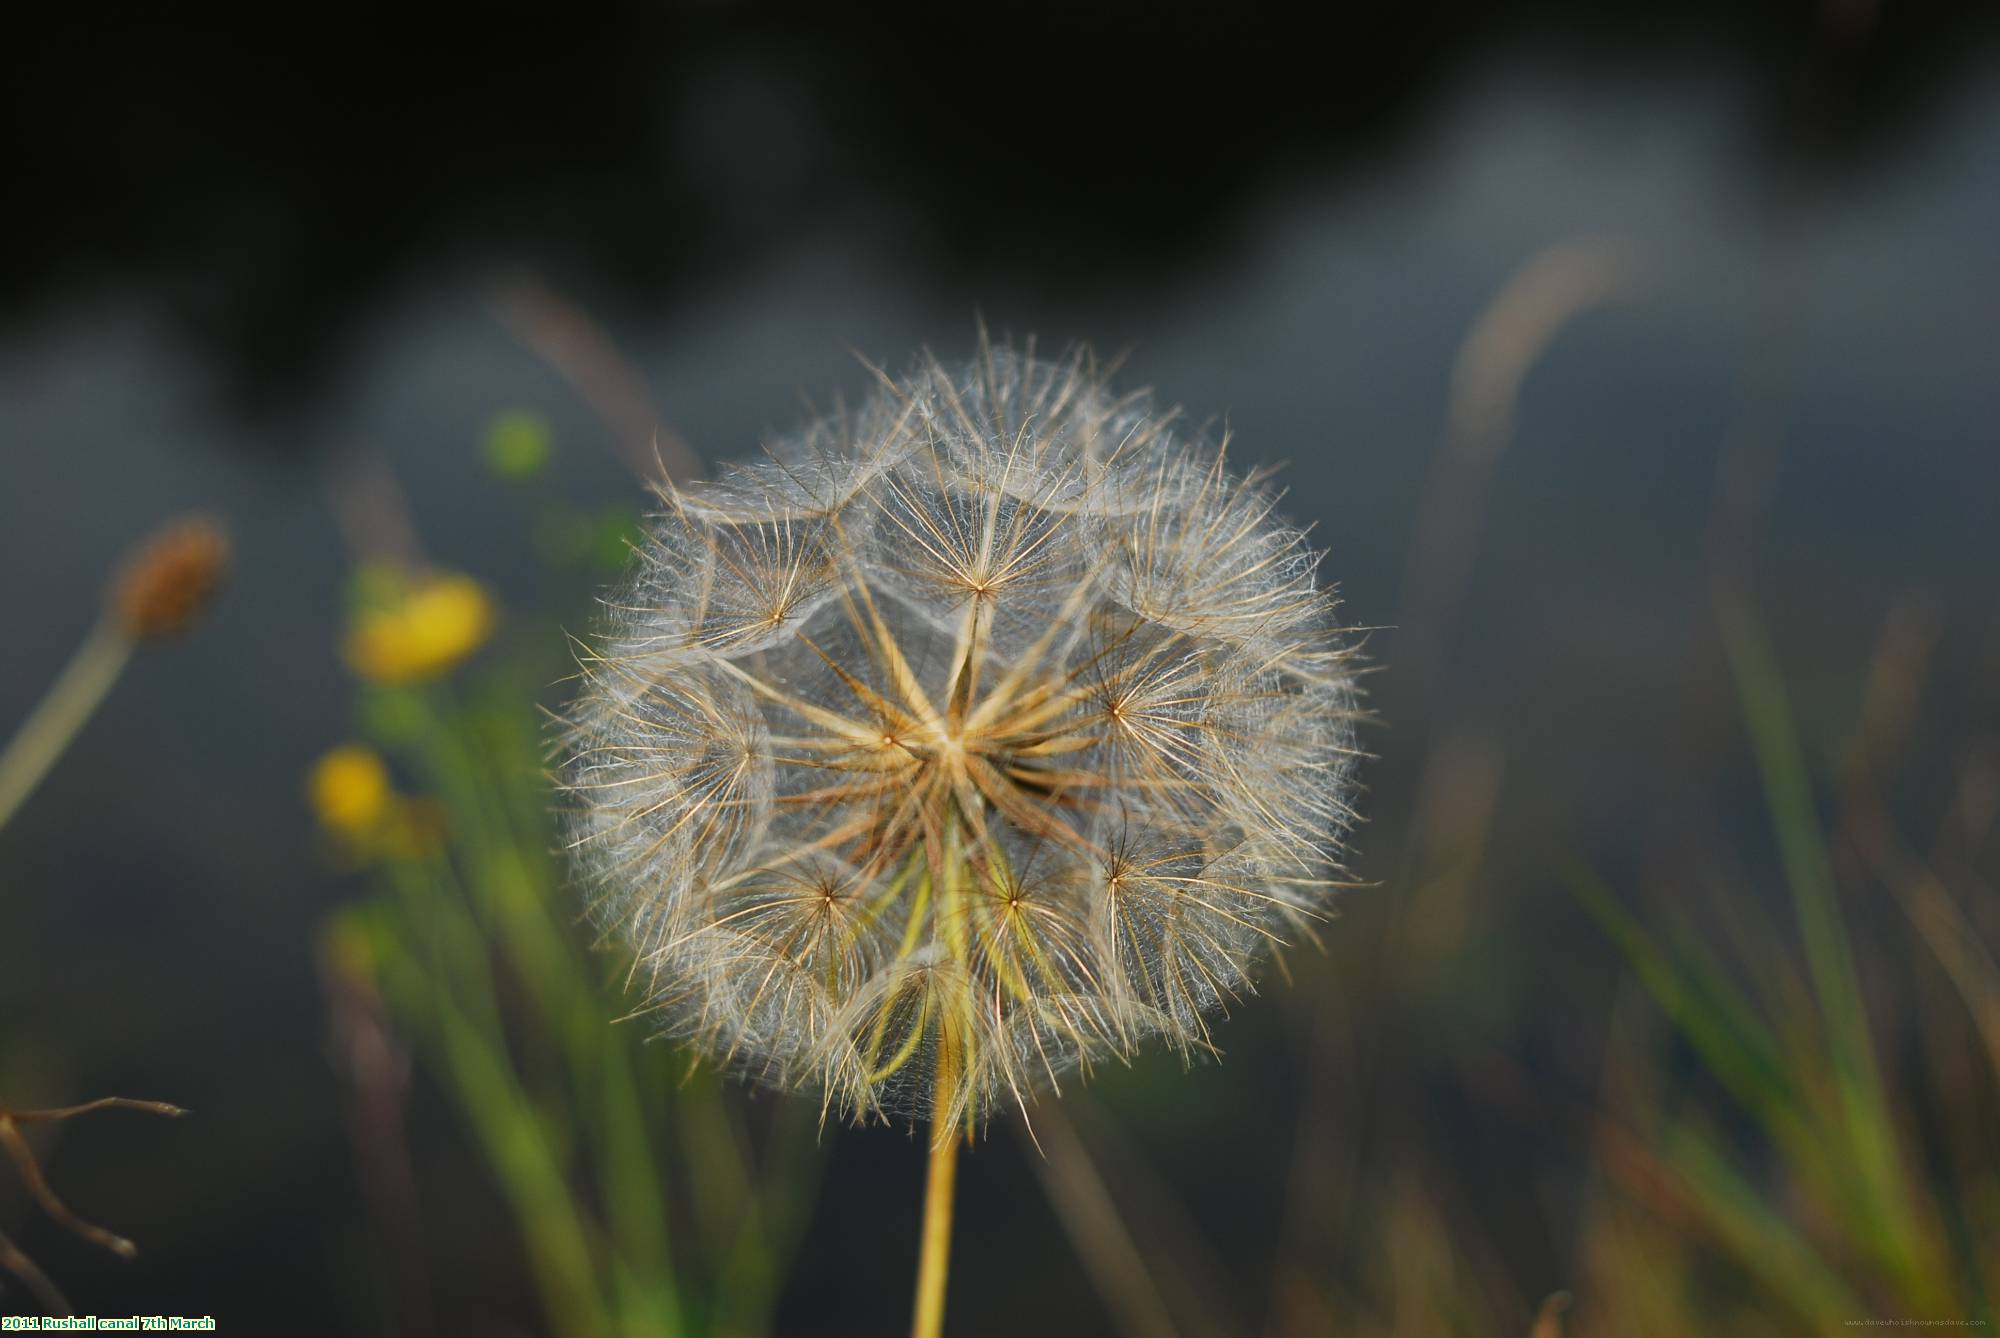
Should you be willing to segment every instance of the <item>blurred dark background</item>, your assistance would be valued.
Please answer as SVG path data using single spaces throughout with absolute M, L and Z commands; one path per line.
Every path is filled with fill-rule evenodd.
M 0 1222 L 88 1312 L 213 1313 L 234 1333 L 375 1331 L 374 1260 L 311 950 L 315 925 L 354 889 L 317 847 L 300 788 L 311 760 L 347 732 L 350 691 L 335 648 L 346 551 L 325 497 L 330 470 L 359 448 L 391 464 L 429 552 L 519 604 L 551 597 L 504 489 L 478 467 L 479 430 L 496 411 L 527 407 L 554 423 L 563 486 L 604 505 L 638 499 L 612 429 L 507 319 L 524 292 L 590 316 L 672 432 L 715 461 L 869 380 L 855 353 L 895 366 L 920 346 L 966 354 L 977 326 L 1127 355 L 1120 378 L 1231 427 L 1247 459 L 1287 462 L 1288 508 L 1313 525 L 1378 663 L 1372 792 L 1347 917 L 1223 1029 L 1227 1061 L 1184 1076 L 1166 1055 L 1098 1084 L 1079 1118 L 1151 1161 L 1210 1248 L 1218 1306 L 1255 1330 L 1285 1311 L 1274 1269 L 1317 1238 L 1376 1232 L 1332 1203 L 1292 1201 L 1307 1161 L 1417 1169 L 1513 1279 L 1495 1289 L 1526 1308 L 1572 1279 L 1584 1124 L 1619 965 L 1544 872 L 1555 851 L 1582 852 L 1623 876 L 1683 836 L 1659 815 L 1713 790 L 1720 831 L 1756 820 L 1703 572 L 1737 538 L 1807 717 L 1851 699 L 1889 613 L 1914 599 L 1937 629 L 1942 706 L 1920 726 L 1942 756 L 1963 727 L 1992 728 L 2000 479 L 2000 49 L 1991 5 L 1805 4 L 1350 6 L 1307 15 L 1233 7 L 1017 5 L 952 10 L 729 4 L 489 8 L 445 25 L 412 8 L 43 14 L 8 40 L 0 267 L 0 732 L 25 713 L 93 619 L 102 578 L 131 538 L 189 507 L 226 516 L 241 560 L 213 622 L 185 644 L 148 654 L 0 842 L 0 1098 L 21 1106 L 113 1091 L 191 1106 L 192 1121 L 78 1124 L 50 1146 L 49 1172 L 75 1206 L 141 1243 L 128 1265 L 67 1238 L 0 1182 Z M 1634 282 L 1565 326 L 1523 385 L 1511 438 L 1484 479 L 1448 630 L 1411 605 L 1413 560 L 1462 340 L 1509 278 L 1553 245 L 1615 242 Z M 828 1183 L 780 1312 L 783 1333 L 874 1333 L 901 1326 L 922 1159 L 899 1132 L 830 1130 Z M 965 1164 L 954 1332 L 1094 1334 L 1107 1322 L 1006 1129 Z M 535 1310 L 479 1162 L 420 1079 L 412 1115 L 446 1332 L 535 1332 Z M 1409 987 L 1379 980 L 1416 817 L 1434 799 L 1440 749 L 1493 794 L 1482 871 L 1464 898 L 1487 928 Z M 589 588 L 551 596 L 583 625 Z

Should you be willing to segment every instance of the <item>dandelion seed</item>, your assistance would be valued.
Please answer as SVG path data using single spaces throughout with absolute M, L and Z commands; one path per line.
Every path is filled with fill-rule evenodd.
M 1303 533 L 1277 519 L 1278 495 L 1145 395 L 1115 396 L 1085 355 L 1041 361 L 992 345 L 957 371 L 926 360 L 854 411 L 817 424 L 712 482 L 668 489 L 566 719 L 560 747 L 571 843 L 600 928 L 634 952 L 634 974 L 664 1032 L 769 1085 L 817 1089 L 829 1108 L 854 1116 L 928 1117 L 937 1147 L 1087 1066 L 1158 1038 L 1187 1058 L 1211 1051 L 1210 1018 L 1251 987 L 1257 960 L 1319 916 L 1342 878 L 1342 845 L 1355 820 L 1355 652 Z

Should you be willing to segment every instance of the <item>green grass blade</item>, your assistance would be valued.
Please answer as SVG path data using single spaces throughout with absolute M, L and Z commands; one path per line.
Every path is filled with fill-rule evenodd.
M 1733 1166 L 1713 1141 L 1691 1124 L 1681 1120 L 1670 1127 L 1659 1142 L 1662 1164 L 1686 1187 L 1689 1206 L 1698 1213 L 1739 1264 L 1800 1315 L 1833 1332 L 1844 1322 L 1870 1314 L 1836 1268 L 1822 1258 Z
M 1829 1060 L 1833 1068 L 1848 1156 L 1868 1202 L 1863 1210 L 1848 1214 L 1847 1228 L 1865 1242 L 1911 1303 L 1935 1306 L 1947 1293 L 1921 1246 L 1929 1237 L 1918 1218 L 1914 1188 L 1907 1180 L 1874 1050 L 1859 977 L 1839 906 L 1806 758 L 1775 656 L 1760 618 L 1744 603 L 1725 599 L 1720 610 L 1725 640 L 1807 958 L 1808 971 L 1821 1012 Z
M 446 989 L 436 990 L 434 1004 L 443 1056 L 462 1103 L 513 1207 L 551 1323 L 566 1338 L 595 1338 L 611 1331 L 594 1264 L 589 1233 L 573 1199 L 561 1165 L 545 1137 L 530 1099 L 518 1086 L 503 1055 L 466 1018 Z
M 1593 872 L 1578 863 L 1568 871 L 1567 882 L 1579 902 L 1629 962 L 1650 996 L 1680 1031 L 1724 1088 L 1785 1143 L 1803 1143 L 1810 1140 L 1801 1117 L 1802 1099 L 1782 1050 L 1748 1004 L 1715 966 L 1688 956 L 1677 962 L 1661 950 Z

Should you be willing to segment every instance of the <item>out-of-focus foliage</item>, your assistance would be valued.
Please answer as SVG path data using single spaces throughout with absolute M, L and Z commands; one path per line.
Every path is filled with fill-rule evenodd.
M 1724 630 L 1793 915 L 1793 934 L 1759 933 L 1734 967 L 1700 937 L 1651 932 L 1592 874 L 1575 872 L 1574 888 L 1717 1090 L 1714 1101 L 1674 1096 L 1643 1045 L 1616 1031 L 1598 1163 L 1612 1190 L 1589 1262 L 1603 1296 L 1592 1308 L 1614 1333 L 1622 1313 L 1659 1327 L 1721 1318 L 1832 1328 L 1860 1319 L 1994 1322 L 1993 1298 L 2000 1281 L 2000 1137 L 1991 1123 L 1965 1118 L 2000 1098 L 1999 971 L 1990 945 L 1955 900 L 1981 886 L 1970 865 L 1957 865 L 1955 895 L 1942 873 L 1963 853 L 1942 847 L 1937 866 L 1900 852 L 1867 785 L 1868 756 L 1851 751 L 1844 830 L 1831 842 L 1817 810 L 1815 780 L 1763 623 L 1743 606 L 1727 604 Z M 1918 932 L 1896 946 L 1894 975 L 1869 991 L 1855 960 L 1835 867 L 1845 854 L 1856 895 L 1901 901 Z M 1959 1051 L 1965 1062 L 1927 1068 L 1927 1085 L 1914 1089 L 1891 1080 L 1875 1036 L 1890 1030 Z M 1921 1001 L 1928 1011 L 1898 1018 L 1884 1005 Z M 1621 1280 L 1642 1277 L 1645 1287 L 1624 1291 Z
M 507 1203 L 551 1333 L 579 1338 L 599 1336 L 766 1333 L 779 1278 L 816 1180 L 811 1109 L 785 1109 L 754 1134 L 729 1092 L 613 1020 L 629 1010 L 615 958 L 595 951 L 564 895 L 535 701 L 562 673 L 565 640 L 553 619 L 531 619 L 533 632 L 464 669 L 499 623 L 491 598 L 469 576 L 414 574 L 366 561 L 358 578 L 346 654 L 360 681 L 356 712 L 362 739 L 329 750 L 308 777 L 308 799 L 341 858 L 365 866 L 371 889 L 327 924 L 322 954 L 338 1028 L 376 1028 L 385 1044 L 410 1043 L 428 1076 L 455 1105 Z M 488 462 L 504 477 L 533 485 L 529 443 L 546 455 L 546 433 L 527 419 L 501 419 L 488 441 Z M 563 502 L 532 497 L 538 525 L 567 514 Z M 356 1099 L 395 1105 L 393 1084 Z M 418 1159 L 412 1197 L 421 1202 L 425 1174 Z M 396 1136 L 394 1119 L 360 1126 Z M 378 1164 L 384 1149 L 359 1149 Z

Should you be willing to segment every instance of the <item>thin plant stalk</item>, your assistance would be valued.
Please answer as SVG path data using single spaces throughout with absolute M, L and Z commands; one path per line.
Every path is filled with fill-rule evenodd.
M 912 1338 L 940 1338 L 945 1307 L 955 1195 L 956 1165 L 960 1136 L 952 1113 L 954 1076 L 952 1048 L 943 1039 L 950 1034 L 948 1028 L 940 1038 L 937 1081 L 935 1091 L 924 1211 L 921 1231 Z
M 133 1242 L 78 1218 L 52 1190 L 20 1129 L 23 1125 L 61 1122 L 104 1109 L 130 1109 L 170 1117 L 185 1116 L 186 1110 L 168 1103 L 109 1097 L 65 1107 L 22 1111 L 0 1106 L 0 1151 L 12 1162 L 26 1190 L 50 1218 L 82 1238 L 107 1249 L 125 1260 L 137 1254 Z M 65 1316 L 72 1313 L 60 1291 L 5 1234 L 0 1234 L 0 1272 L 12 1274 L 26 1285 L 46 1311 Z
M 117 681 L 138 644 L 174 638 L 190 628 L 211 601 L 228 568 L 227 534 L 212 520 L 194 516 L 164 528 L 131 553 L 110 587 L 99 619 L 43 698 L 0 755 L 0 830 L 4 828 L 99 707 Z
M 135 642 L 114 618 L 104 617 L 94 627 L 0 757 L 0 828 L 4 828 L 105 699 L 131 657 Z

